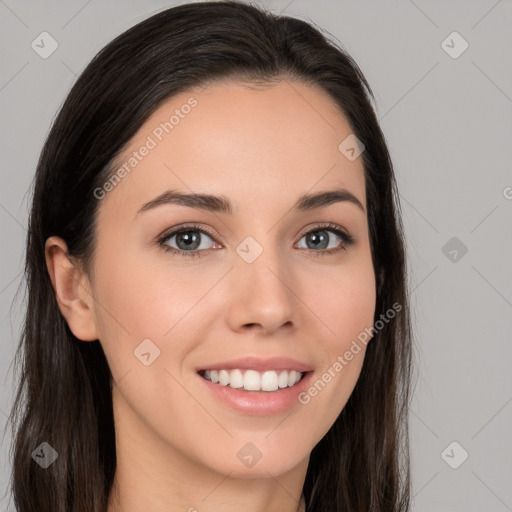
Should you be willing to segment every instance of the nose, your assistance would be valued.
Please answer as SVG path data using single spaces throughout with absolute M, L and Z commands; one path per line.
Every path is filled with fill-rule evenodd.
M 239 332 L 254 330 L 260 331 L 265 335 L 273 333 L 282 327 L 290 328 L 296 323 L 294 306 L 297 301 L 293 288 L 291 272 L 286 270 L 276 251 L 265 250 L 253 263 L 248 263 L 239 257 L 236 261 L 230 277 L 230 304 L 227 316 L 228 323 L 232 330 Z

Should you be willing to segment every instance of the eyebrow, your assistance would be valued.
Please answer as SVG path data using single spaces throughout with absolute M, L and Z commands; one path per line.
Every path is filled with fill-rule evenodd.
M 138 211 L 136 215 L 163 205 L 179 205 L 219 213 L 234 214 L 236 210 L 230 200 L 224 196 L 218 196 L 206 194 L 189 193 L 185 193 L 173 190 L 168 190 L 155 198 L 144 204 Z M 312 194 L 305 194 L 300 197 L 291 210 L 306 211 L 328 206 L 335 203 L 342 202 L 347 202 L 356 205 L 362 212 L 366 213 L 362 204 L 356 196 L 349 191 L 343 188 Z

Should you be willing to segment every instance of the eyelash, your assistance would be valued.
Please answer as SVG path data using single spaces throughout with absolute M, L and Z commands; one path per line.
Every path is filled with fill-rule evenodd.
M 338 225 L 331 223 L 318 225 L 302 233 L 299 239 L 312 232 L 327 230 L 332 232 L 342 240 L 341 246 L 335 249 L 323 250 L 309 250 L 314 256 L 327 255 L 331 255 L 340 251 L 346 250 L 355 243 L 355 238 L 351 235 L 343 230 Z M 188 257 L 199 257 L 203 256 L 206 250 L 185 251 L 173 248 L 164 243 L 174 236 L 182 232 L 193 231 L 197 231 L 214 238 L 214 234 L 207 229 L 196 224 L 192 224 L 183 226 L 164 235 L 157 242 L 160 247 L 166 252 L 170 252 L 179 256 Z

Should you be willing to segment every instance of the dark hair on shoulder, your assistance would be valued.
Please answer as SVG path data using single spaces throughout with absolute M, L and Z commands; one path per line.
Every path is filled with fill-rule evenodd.
M 391 159 L 372 104 L 374 96 L 358 65 L 341 47 L 312 24 L 292 17 L 275 15 L 249 3 L 232 0 L 185 4 L 159 12 L 121 34 L 99 51 L 74 84 L 56 118 L 42 150 L 35 175 L 26 244 L 25 274 L 28 298 L 20 342 L 15 358 L 20 377 L 10 418 L 14 434 L 12 480 L 13 499 L 18 512 L 105 512 L 116 467 L 115 438 L 111 394 L 112 376 L 99 340 L 84 344 L 73 335 L 59 309 L 45 262 L 45 240 L 54 234 L 66 240 L 70 256 L 91 272 L 95 245 L 96 219 L 99 203 L 92 192 L 112 175 L 116 158 L 145 121 L 164 100 L 191 87 L 232 81 L 263 82 L 286 80 L 314 85 L 325 91 L 347 119 L 355 136 L 366 144 L 363 155 L 370 240 L 377 287 L 375 322 L 394 305 L 399 305 L 396 316 L 373 333 L 356 386 L 337 420 L 312 451 L 303 490 L 308 512 L 402 512 L 409 510 L 410 492 L 409 440 L 407 422 L 412 364 L 412 340 L 406 273 L 405 247 L 398 195 Z M 44 441 L 57 449 L 60 462 L 43 471 L 31 458 L 32 451 Z

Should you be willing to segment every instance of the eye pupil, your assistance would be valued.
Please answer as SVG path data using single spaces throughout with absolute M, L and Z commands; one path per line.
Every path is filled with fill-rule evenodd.
M 176 243 L 181 250 L 184 247 L 180 247 L 180 241 L 185 243 L 184 249 L 197 249 L 200 244 L 199 240 L 200 236 L 197 232 L 191 231 L 182 231 L 176 235 Z
M 312 241 L 314 245 L 314 247 L 326 248 L 328 246 L 328 242 L 329 238 L 325 230 L 318 230 L 320 231 L 315 231 L 310 233 L 306 236 L 308 241 Z

